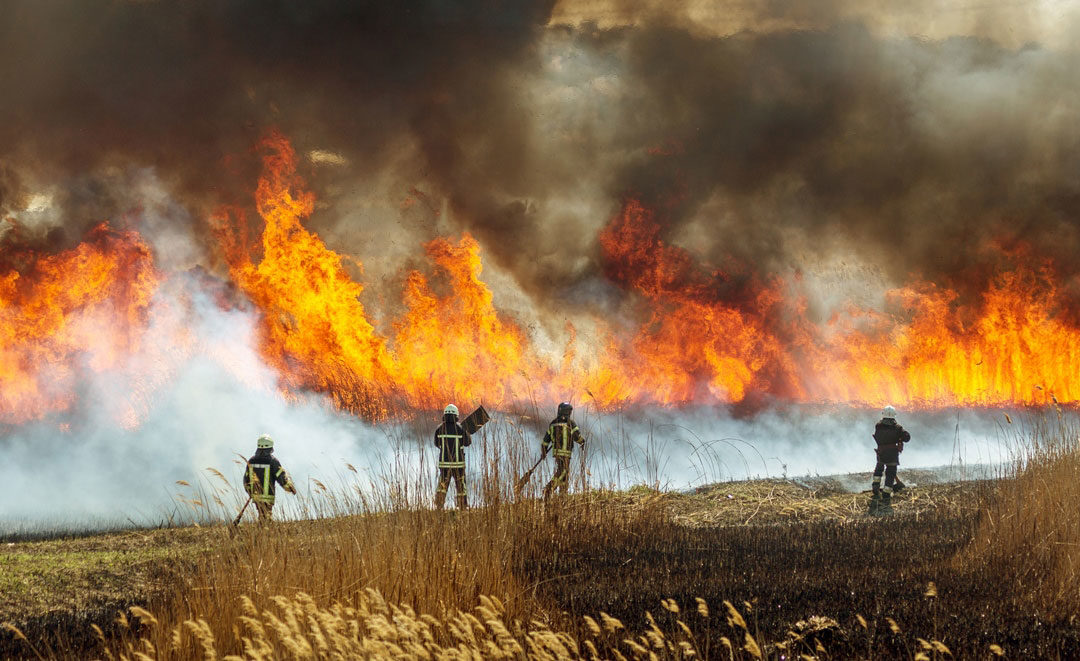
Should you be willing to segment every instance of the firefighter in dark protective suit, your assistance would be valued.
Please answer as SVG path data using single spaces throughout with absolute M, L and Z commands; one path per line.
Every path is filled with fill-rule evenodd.
M 558 405 L 557 416 L 550 424 L 542 442 L 542 459 L 548 454 L 549 450 L 553 452 L 556 464 L 555 473 L 544 489 L 543 494 L 544 500 L 548 500 L 553 490 L 558 487 L 560 494 L 565 494 L 568 489 L 568 476 L 572 452 L 574 443 L 584 446 L 584 440 L 581 435 L 578 427 L 571 417 L 573 409 L 571 403 L 563 402 Z
M 277 483 L 290 494 L 296 494 L 296 490 L 289 476 L 276 457 L 272 455 L 274 442 L 270 435 L 264 434 L 257 439 L 257 451 L 247 462 L 243 479 L 244 486 L 256 506 L 261 521 L 270 521 L 272 517 L 272 510 L 275 500 L 275 490 Z
M 464 448 L 471 444 L 470 434 L 458 423 L 458 410 L 455 405 L 450 404 L 445 407 L 443 421 L 435 431 L 434 444 L 440 451 L 438 460 L 439 480 L 435 498 L 436 509 L 443 509 L 451 478 L 455 485 L 457 508 L 461 510 L 467 509 L 467 500 L 465 470 L 465 457 Z
M 876 450 L 877 458 L 872 485 L 872 495 L 869 513 L 885 513 L 891 510 L 891 495 L 905 488 L 904 484 L 896 477 L 899 455 L 903 450 L 904 444 L 910 441 L 910 435 L 896 420 L 896 410 L 891 406 L 887 406 L 881 411 L 882 419 L 877 423 L 873 436 L 877 445 Z M 884 488 L 881 487 L 881 477 L 884 472 L 885 478 Z

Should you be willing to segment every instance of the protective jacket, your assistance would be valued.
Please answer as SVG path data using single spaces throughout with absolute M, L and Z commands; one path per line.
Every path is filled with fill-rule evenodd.
M 273 504 L 275 500 L 275 489 L 277 483 L 288 491 L 295 491 L 291 481 L 285 470 L 269 448 L 261 448 L 248 460 L 245 470 L 243 481 L 245 488 L 255 502 Z
M 889 418 L 884 418 L 877 423 L 873 437 L 877 444 L 879 450 L 896 448 L 898 451 L 902 451 L 903 444 L 910 441 L 910 435 L 895 419 Z
M 557 417 L 550 423 L 542 443 L 542 450 L 545 454 L 552 449 L 555 457 L 571 457 L 574 442 L 584 446 L 584 440 L 581 436 L 579 429 L 575 422 L 570 417 Z
M 436 430 L 434 436 L 434 445 L 440 449 L 438 468 L 465 468 L 465 455 L 464 448 L 471 444 L 470 434 L 451 416 L 445 416 L 444 421 Z

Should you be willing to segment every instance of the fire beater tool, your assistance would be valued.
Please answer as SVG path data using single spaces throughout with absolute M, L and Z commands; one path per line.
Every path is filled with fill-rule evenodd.
M 470 435 L 474 434 L 481 427 L 490 420 L 490 416 L 483 406 L 481 405 L 462 421 L 462 425 Z
M 235 519 L 233 520 L 232 525 L 234 526 L 238 526 L 241 519 L 252 499 L 250 494 L 247 500 Z
M 531 477 L 533 473 L 543 460 L 545 456 L 541 456 L 537 461 L 514 485 L 514 492 L 516 497 L 520 497 L 521 493 Z

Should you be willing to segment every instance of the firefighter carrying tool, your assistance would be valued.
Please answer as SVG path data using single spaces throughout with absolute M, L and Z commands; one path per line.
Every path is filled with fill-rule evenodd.
M 570 416 L 573 410 L 572 404 L 565 402 L 558 404 L 557 417 L 550 423 L 541 445 L 542 452 L 541 459 L 545 458 L 549 450 L 553 451 L 556 464 L 555 473 L 544 489 L 543 494 L 544 500 L 548 500 L 553 490 L 557 487 L 561 495 L 568 491 L 568 475 L 574 442 L 584 447 L 584 440 L 577 425 Z
M 243 483 L 251 501 L 255 502 L 260 521 L 272 521 L 272 510 L 275 500 L 275 484 L 280 484 L 284 490 L 295 496 L 296 490 L 289 476 L 276 457 L 272 455 L 274 442 L 270 435 L 264 434 L 257 439 L 257 451 L 247 462 L 243 478 Z
M 465 471 L 465 455 L 464 448 L 471 444 L 471 435 L 458 421 L 458 408 L 451 403 L 444 408 L 443 421 L 435 431 L 434 444 L 440 451 L 438 463 L 439 480 L 435 498 L 436 509 L 443 509 L 450 482 L 452 478 L 455 485 L 457 508 L 461 510 L 467 509 L 467 501 Z
M 876 451 L 877 459 L 872 484 L 872 494 L 869 512 L 873 514 L 884 514 L 890 512 L 893 492 L 902 490 L 906 487 L 896 476 L 899 457 L 905 443 L 910 442 L 910 435 L 896 420 L 896 409 L 891 406 L 885 406 L 881 412 L 882 418 L 877 424 L 873 436 L 877 444 Z M 881 479 L 883 472 L 885 476 L 885 486 L 881 488 Z

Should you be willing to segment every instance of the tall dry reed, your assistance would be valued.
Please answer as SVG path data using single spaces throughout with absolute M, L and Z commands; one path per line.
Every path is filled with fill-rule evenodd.
M 1007 416 L 1003 427 L 1013 432 L 1014 457 L 1009 474 L 985 495 L 980 521 L 970 548 L 958 557 L 961 566 L 987 566 L 1004 580 L 1011 581 L 1015 592 L 1025 605 L 1051 617 L 1067 617 L 1080 611 L 1080 427 L 1072 413 L 1056 407 L 1033 417 L 1017 420 Z

